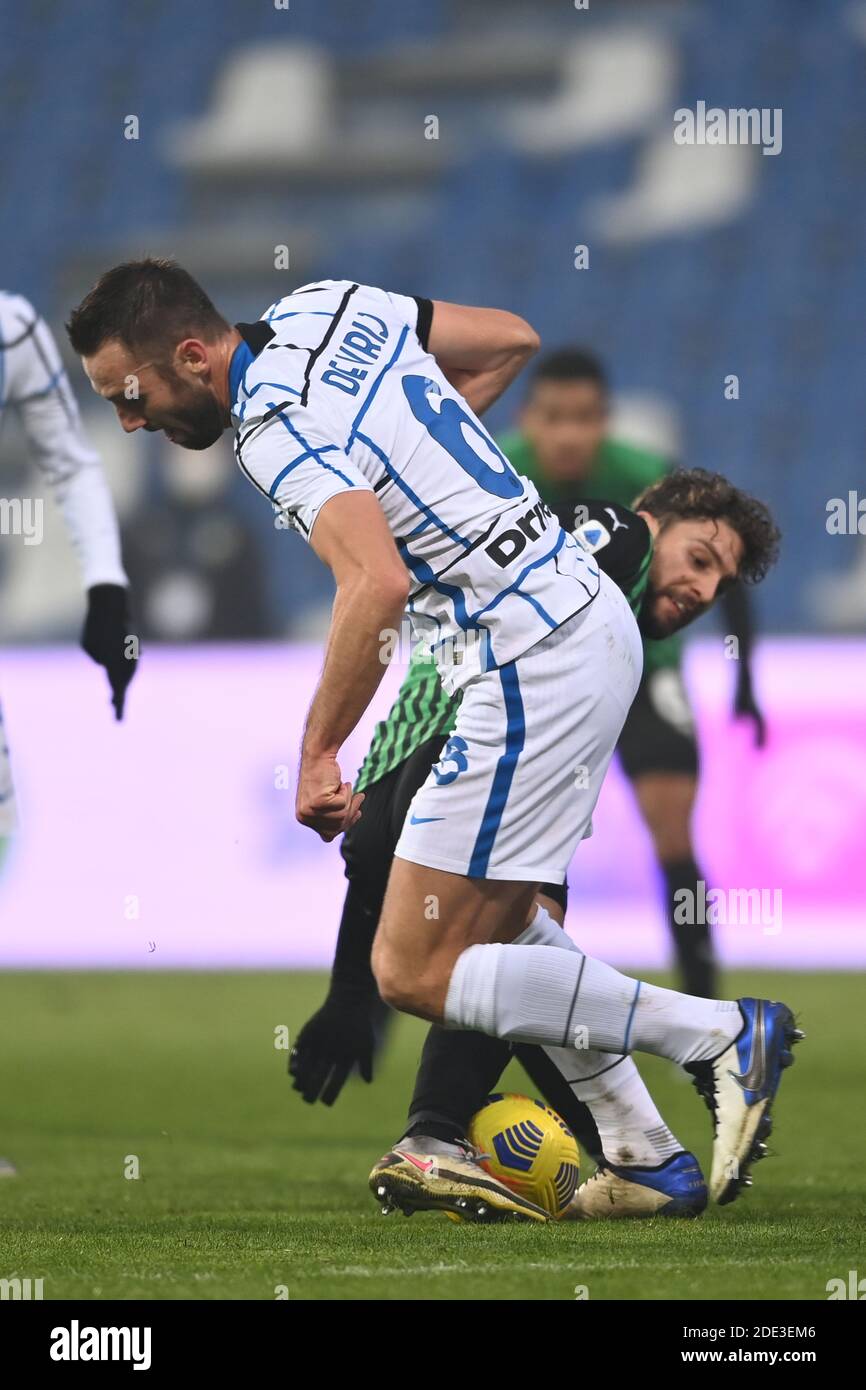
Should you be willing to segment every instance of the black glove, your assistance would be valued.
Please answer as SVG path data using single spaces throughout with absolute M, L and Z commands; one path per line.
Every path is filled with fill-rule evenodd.
M 763 748 L 766 742 L 766 722 L 763 714 L 757 703 L 752 686 L 751 676 L 748 667 L 741 666 L 738 675 L 734 704 L 734 715 L 736 719 L 749 718 L 754 726 L 754 743 L 756 747 Z
M 347 1078 L 356 1066 L 365 1082 L 371 1083 L 373 1075 L 373 1058 L 376 1045 L 376 1012 L 377 996 L 366 991 L 347 994 L 331 992 L 320 1009 L 304 1025 L 290 1054 L 288 1068 L 295 1089 L 310 1105 L 318 1099 L 330 1107 L 338 1097 Z
M 135 673 L 138 657 L 127 653 L 131 635 L 129 631 L 128 591 L 124 586 L 112 584 L 99 584 L 88 589 L 88 609 L 81 639 L 81 647 L 96 663 L 105 666 L 112 692 L 112 699 L 117 721 L 122 719 L 126 690 Z M 133 642 L 132 647 L 137 650 L 137 642 Z

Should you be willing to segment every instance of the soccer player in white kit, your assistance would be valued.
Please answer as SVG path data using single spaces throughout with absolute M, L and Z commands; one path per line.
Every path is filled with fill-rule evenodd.
M 310 707 L 302 746 L 296 809 L 300 821 L 331 841 L 363 812 L 338 766 L 339 750 L 369 704 L 383 674 L 383 650 L 407 606 L 416 636 L 432 649 L 446 690 L 463 692 L 454 736 L 411 805 L 396 852 L 372 958 L 380 993 L 392 1006 L 431 1020 L 515 1040 L 619 1054 L 641 1049 L 701 1070 L 716 1129 L 711 1192 L 721 1202 L 736 1196 L 769 1128 L 771 1104 L 796 1034 L 790 1009 L 767 1000 L 700 1000 L 636 981 L 585 955 L 533 904 L 539 881 L 562 882 L 573 851 L 584 834 L 642 668 L 638 629 L 625 597 L 542 503 L 533 484 L 515 473 L 478 419 L 539 345 L 533 329 L 514 314 L 418 299 L 343 280 L 309 284 L 273 304 L 257 323 L 230 326 L 187 272 L 170 262 L 150 260 L 108 270 L 70 318 L 69 335 L 96 392 L 114 404 L 124 429 L 161 429 L 181 447 L 206 448 L 232 426 L 238 465 L 279 517 L 305 537 L 334 574 L 337 590 L 322 674 Z M 473 1167 L 471 1157 L 403 1152 L 385 1155 L 388 1170 Z M 740 541 L 721 526 L 711 548 L 714 580 L 736 577 Z M 700 602 L 694 594 L 669 597 L 672 607 Z M 131 376 L 139 383 L 137 400 L 123 388 Z
M 99 459 L 83 435 L 77 406 L 51 333 L 27 299 L 0 290 L 0 426 L 6 410 L 13 409 L 19 414 L 33 457 L 50 484 L 77 557 L 89 602 L 82 640 L 85 651 L 108 671 L 116 717 L 121 719 L 126 688 L 135 671 L 135 657 L 127 659 L 128 643 L 127 579 L 122 566 L 117 518 Z M 0 861 L 6 841 L 18 826 L 18 818 L 8 745 L 0 707 Z M 20 500 L 4 498 L 4 518 L 22 516 Z M 0 1158 L 0 1177 L 15 1173 L 12 1164 Z
M 99 457 L 84 437 L 77 405 L 50 330 L 23 296 L 0 291 L 0 425 L 5 412 L 13 408 L 20 417 L 34 460 L 45 475 L 59 507 L 80 568 L 88 604 L 82 642 L 85 651 L 108 672 L 116 718 L 121 719 L 126 689 L 136 670 L 135 648 L 129 644 L 128 581 L 123 568 L 117 519 Z M 8 751 L 0 714 L 0 841 L 16 827 L 17 817 Z M 6 498 L 8 517 L 15 515 Z

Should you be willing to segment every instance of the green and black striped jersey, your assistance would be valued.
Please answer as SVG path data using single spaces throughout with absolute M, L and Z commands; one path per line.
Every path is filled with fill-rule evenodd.
M 442 687 L 434 661 L 428 653 L 413 655 L 394 703 L 385 719 L 376 725 L 371 746 L 360 769 L 354 790 L 361 791 L 403 763 L 421 744 L 440 733 L 445 737 L 453 728 L 460 697 L 449 696 Z
M 385 720 L 376 725 L 372 742 L 355 784 L 355 790 L 361 791 L 400 765 L 425 741 L 441 734 L 443 739 L 453 730 L 460 696 L 450 697 L 443 691 L 434 661 L 424 652 L 412 657 L 395 701 Z M 574 507 L 568 503 L 568 514 L 558 518 L 596 558 L 599 565 L 622 589 L 637 617 L 645 595 L 653 546 L 650 530 L 643 519 L 618 503 L 591 500 Z

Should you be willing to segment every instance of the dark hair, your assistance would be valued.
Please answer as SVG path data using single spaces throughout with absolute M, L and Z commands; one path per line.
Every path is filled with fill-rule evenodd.
M 165 259 L 148 258 L 119 265 L 104 273 L 71 315 L 66 326 L 72 348 L 81 356 L 91 356 L 108 340 L 118 339 L 128 348 L 147 348 L 165 352 L 186 336 L 197 336 L 208 342 L 229 330 L 230 326 L 192 276 L 175 262 Z
M 781 534 L 765 504 L 741 490 L 722 476 L 700 468 L 674 470 L 643 491 L 633 503 L 633 511 L 646 511 L 658 519 L 662 526 L 686 518 L 694 518 L 724 521 L 738 534 L 743 543 L 744 553 L 739 568 L 739 578 L 748 583 L 760 582 L 777 559 Z
M 540 358 L 535 365 L 530 377 L 530 389 L 540 381 L 589 381 L 597 385 L 602 392 L 606 393 L 608 389 L 608 382 L 605 370 L 598 358 L 589 352 L 580 348 L 560 348 Z

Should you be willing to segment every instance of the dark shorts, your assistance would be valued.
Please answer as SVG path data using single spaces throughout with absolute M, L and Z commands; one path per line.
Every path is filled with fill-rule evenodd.
M 395 848 L 410 804 L 416 792 L 426 780 L 432 766 L 438 759 L 447 736 L 442 735 L 424 742 L 399 766 L 366 788 L 362 815 L 343 837 L 341 848 L 348 878 L 362 882 L 370 895 L 384 896 Z M 566 910 L 567 884 L 544 884 L 541 890 Z
M 666 667 L 644 675 L 617 744 L 617 749 L 624 771 L 631 781 L 650 773 L 679 773 L 697 776 L 699 761 L 693 715 L 680 671 L 674 667 Z

